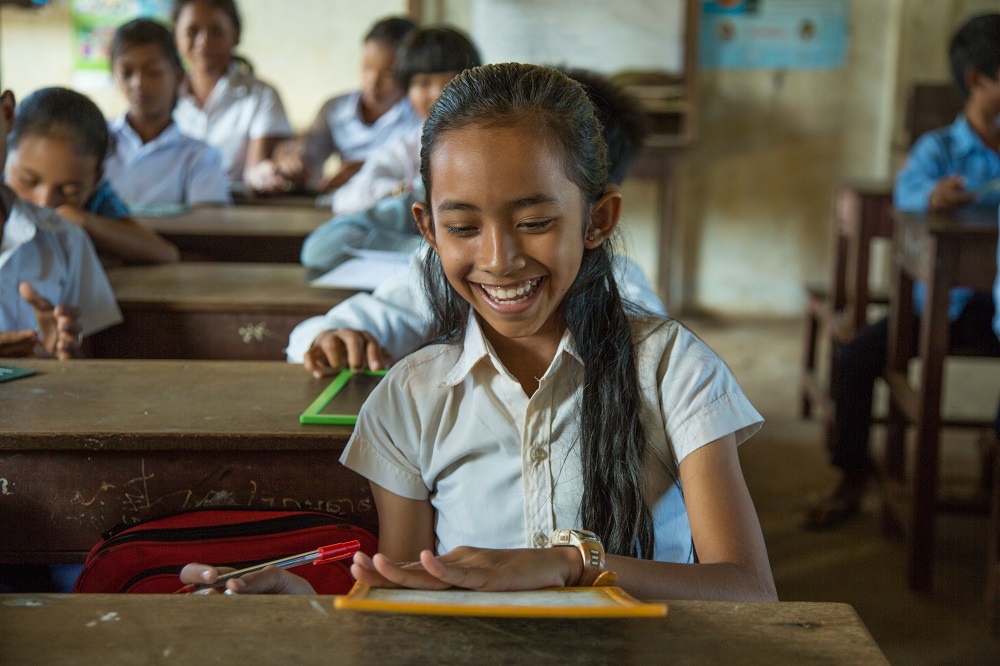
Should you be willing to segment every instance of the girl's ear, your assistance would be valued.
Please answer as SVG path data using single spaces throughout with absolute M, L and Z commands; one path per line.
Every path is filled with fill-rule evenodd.
M 622 202 L 622 195 L 617 185 L 608 185 L 606 192 L 593 206 L 590 218 L 590 223 L 585 232 L 585 249 L 594 249 L 600 245 L 609 237 L 616 227 L 620 217 Z
M 423 202 L 415 202 L 412 207 L 412 211 L 415 221 L 420 232 L 423 237 L 432 248 L 437 251 L 432 218 L 428 204 Z

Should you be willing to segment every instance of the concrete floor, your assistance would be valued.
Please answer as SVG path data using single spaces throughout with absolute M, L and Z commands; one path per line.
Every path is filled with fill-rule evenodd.
M 741 461 L 763 528 L 779 597 L 783 600 L 836 601 L 852 604 L 892 664 L 1000 664 L 1000 638 L 990 633 L 984 596 L 987 517 L 939 515 L 934 593 L 927 596 L 909 591 L 905 582 L 905 554 L 903 541 L 882 532 L 877 497 L 870 498 L 861 514 L 835 530 L 818 533 L 801 529 L 805 506 L 833 486 L 838 477 L 828 466 L 818 423 L 797 417 L 797 391 L 801 353 L 801 324 L 800 320 L 722 321 L 706 318 L 681 318 L 729 364 L 747 395 L 767 420 L 761 432 L 741 447 Z M 1000 387 L 1000 362 L 964 360 L 947 366 L 946 409 L 949 413 L 989 417 L 995 413 Z M 978 469 L 977 432 L 955 431 L 946 433 L 943 462 L 944 491 L 962 495 L 976 489 Z M 882 434 L 876 427 L 876 447 Z

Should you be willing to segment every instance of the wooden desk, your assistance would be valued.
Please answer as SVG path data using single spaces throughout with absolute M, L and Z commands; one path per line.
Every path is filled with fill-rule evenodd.
M 140 222 L 154 229 L 179 248 L 184 261 L 231 261 L 248 262 L 299 263 L 302 244 L 306 236 L 333 215 L 329 210 L 299 207 L 261 206 L 230 206 L 226 207 L 199 207 L 176 217 L 139 217 Z
M 663 618 L 625 619 L 518 619 L 410 615 L 333 610 L 332 596 L 304 596 L 76 595 L 17 595 L 0 595 L 0 625 L 5 629 L 0 661 L 19 664 L 65 663 L 71 657 L 74 664 L 104 666 L 110 661 L 132 664 L 193 663 L 295 664 L 299 666 L 337 664 L 464 664 L 478 662 L 518 664 L 657 664 L 884 664 L 888 662 L 853 609 L 845 603 L 739 603 L 683 601 L 669 602 L 669 615 Z
M 888 343 L 889 354 L 885 375 L 890 391 L 884 466 L 882 471 L 886 512 L 908 535 L 908 583 L 914 590 L 928 591 L 932 586 L 935 515 L 937 492 L 943 365 L 949 350 L 949 288 L 964 286 L 990 291 L 995 277 L 998 227 L 996 206 L 970 209 L 956 215 L 919 214 L 894 212 L 893 260 L 894 264 Z M 910 352 L 914 347 L 912 287 L 915 280 L 923 282 L 928 293 L 920 321 L 919 343 L 920 373 L 917 385 L 911 387 L 907 374 Z M 904 488 L 905 435 L 908 422 L 916 427 L 916 456 L 911 490 L 908 500 Z
M 327 511 L 370 530 L 377 525 L 367 481 L 336 462 L 351 432 L 349 427 L 299 425 L 298 416 L 328 383 L 311 378 L 300 366 L 280 362 L 78 361 L 11 359 L 8 365 L 35 368 L 39 374 L 3 384 L 0 417 L 0 547 L 0 562 L 81 562 L 103 532 L 122 522 L 130 523 L 187 508 L 209 505 L 263 506 Z
M 278 264 L 203 263 L 192 262 L 157 266 L 123 267 L 110 270 L 108 275 L 124 316 L 124 322 L 88 338 L 88 351 L 94 358 L 167 358 L 251 360 L 282 360 L 291 330 L 304 319 L 322 314 L 352 295 L 354 291 L 313 287 L 308 284 L 306 269 L 298 265 Z
M 319 209 L 331 213 L 331 207 L 328 201 L 321 204 L 317 201 L 318 195 L 314 193 L 298 192 L 270 196 L 259 195 L 252 192 L 242 191 L 230 191 L 234 205 L 241 206 L 287 207 L 309 209 Z

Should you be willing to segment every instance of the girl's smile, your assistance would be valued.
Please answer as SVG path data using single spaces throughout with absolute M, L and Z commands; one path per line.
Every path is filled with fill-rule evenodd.
M 517 124 L 509 126 L 463 128 L 443 133 L 434 144 L 431 160 L 430 207 L 420 203 L 413 208 L 426 238 L 436 250 L 449 283 L 477 312 L 487 337 L 498 351 L 515 340 L 554 352 L 565 326 L 559 307 L 578 274 L 585 249 L 601 243 L 584 239 L 594 229 L 591 209 L 578 186 L 566 176 L 564 163 L 555 144 L 533 128 Z

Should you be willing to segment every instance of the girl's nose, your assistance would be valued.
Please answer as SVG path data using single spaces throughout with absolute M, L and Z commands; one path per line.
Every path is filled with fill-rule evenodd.
M 521 248 L 515 236 L 505 229 L 495 227 L 485 231 L 480 249 L 480 268 L 492 274 L 501 276 L 509 274 L 521 269 L 525 266 L 526 262 L 521 252 Z
M 40 207 L 47 208 L 54 208 L 61 204 L 56 189 L 51 187 L 43 186 L 38 186 L 33 191 L 34 204 Z

